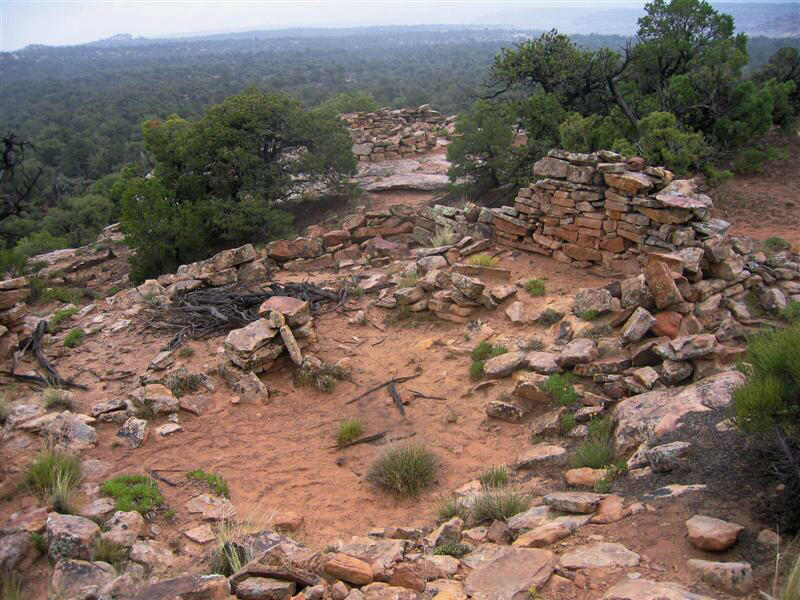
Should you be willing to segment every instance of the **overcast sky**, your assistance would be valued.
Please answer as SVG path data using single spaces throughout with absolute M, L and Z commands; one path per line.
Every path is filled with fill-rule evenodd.
M 0 51 L 15 50 L 30 44 L 63 45 L 85 43 L 121 33 L 150 37 L 169 36 L 177 34 L 234 31 L 301 26 L 330 26 L 441 24 L 485 24 L 481 22 L 502 9 L 545 8 L 553 9 L 560 5 L 597 4 L 583 0 L 494 1 L 458 1 L 446 2 L 381 0 L 360 2 L 285 0 L 264 1 L 260 0 L 170 1 L 62 1 L 0 0 Z M 643 0 L 627 0 L 617 4 L 642 6 Z

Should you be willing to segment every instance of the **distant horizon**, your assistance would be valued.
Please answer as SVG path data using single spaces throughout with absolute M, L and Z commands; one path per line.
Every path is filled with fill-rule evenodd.
M 624 30 L 635 31 L 635 18 L 615 22 L 613 31 L 590 31 L 593 13 L 612 11 L 629 17 L 644 6 L 646 0 L 503 0 L 495 2 L 480 0 L 441 0 L 433 2 L 387 0 L 370 2 L 361 1 L 301 0 L 176 0 L 96 1 L 4 0 L 0 5 L 0 51 L 11 52 L 30 46 L 70 46 L 87 44 L 122 35 L 148 39 L 174 39 L 288 29 L 337 29 L 400 26 L 453 26 L 524 30 L 558 28 L 567 33 L 626 34 Z M 800 19 L 800 4 L 795 0 L 733 0 L 711 3 L 716 6 L 768 4 L 797 4 Z M 188 28 L 177 31 L 176 23 L 186 23 Z

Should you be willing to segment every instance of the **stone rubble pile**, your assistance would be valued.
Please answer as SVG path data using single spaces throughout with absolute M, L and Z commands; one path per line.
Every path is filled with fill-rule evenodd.
M 395 110 L 384 108 L 374 112 L 360 112 L 341 114 L 340 118 L 345 122 L 353 143 L 352 150 L 361 162 L 380 162 L 387 160 L 412 157 L 426 152 L 436 147 L 439 131 L 454 122 L 454 117 L 445 117 L 426 104 L 416 108 L 407 108 Z
M 728 225 L 711 217 L 712 202 L 708 196 L 697 193 L 692 180 L 674 180 L 671 172 L 661 167 L 645 166 L 640 158 L 629 158 L 609 151 L 581 154 L 553 150 L 534 165 L 533 172 L 539 179 L 526 188 L 521 188 L 513 206 L 496 209 L 492 220 L 499 244 L 552 256 L 558 261 L 584 267 L 596 263 L 617 267 L 641 254 L 700 247 L 709 236 L 724 233 Z
M 16 349 L 20 340 L 20 334 L 24 337 L 32 331 L 31 324 L 27 323 L 28 308 L 26 303 L 30 295 L 30 288 L 26 276 L 0 281 L 0 357 L 10 356 Z

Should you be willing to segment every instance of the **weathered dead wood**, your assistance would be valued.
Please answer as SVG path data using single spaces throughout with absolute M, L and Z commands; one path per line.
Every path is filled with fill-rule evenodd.
M 389 384 L 388 389 L 394 403 L 397 407 L 401 414 L 401 415 L 405 416 L 405 411 L 402 399 L 399 395 L 397 391 L 396 383 L 393 382 Z
M 389 380 L 371 388 L 359 395 L 352 399 L 344 403 L 346 404 L 350 404 L 359 400 L 373 392 L 378 390 L 384 387 L 394 383 L 401 383 L 415 378 L 420 376 L 422 373 L 421 371 L 413 375 L 399 377 Z
M 69 387 L 84 390 L 89 389 L 85 385 L 74 383 L 61 377 L 53 366 L 49 363 L 42 350 L 42 343 L 43 337 L 48 331 L 48 322 L 43 319 L 37 325 L 32 334 L 22 341 L 19 351 L 15 353 L 15 359 L 29 351 L 33 353 L 41 367 L 45 370 L 48 376 L 41 378 L 45 385 L 55 385 L 61 387 Z M 4 373 L 19 379 L 13 371 Z M 27 381 L 34 382 L 39 382 L 35 379 L 27 379 Z
M 409 390 L 414 396 L 422 398 L 438 400 L 446 400 L 446 398 L 445 397 L 429 395 L 415 390 Z
M 343 449 L 352 446 L 364 443 L 375 441 L 382 438 L 386 436 L 386 431 L 374 434 L 353 440 L 344 444 L 337 444 L 329 447 L 329 449 Z
M 150 469 L 148 471 L 149 476 L 162 482 L 172 487 L 176 487 L 177 485 L 176 483 L 157 473 L 156 470 Z

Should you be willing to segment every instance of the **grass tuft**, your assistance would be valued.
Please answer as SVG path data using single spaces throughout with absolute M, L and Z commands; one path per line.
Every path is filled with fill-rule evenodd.
M 410 273 L 405 275 L 398 279 L 397 284 L 397 288 L 402 288 L 415 287 L 419 281 L 420 277 L 417 273 Z
M 54 510 L 68 515 L 75 511 L 72 502 L 72 494 L 81 482 L 80 459 L 73 455 L 56 449 L 45 449 L 36 458 L 26 471 L 24 480 L 27 488 L 42 501 L 53 504 Z
M 546 295 L 546 280 L 541 278 L 532 278 L 525 281 L 523 285 L 524 289 L 532 296 L 542 296 Z
M 603 468 L 613 463 L 616 458 L 612 436 L 612 424 L 608 417 L 592 419 L 589 424 L 589 431 L 587 439 L 580 444 L 568 460 L 569 468 L 589 467 L 595 469 Z
M 165 501 L 155 481 L 148 477 L 140 475 L 122 475 L 104 482 L 101 488 L 103 493 L 114 498 L 116 505 L 116 510 L 125 512 L 136 511 L 144 516 L 148 513 L 164 506 Z
M 444 522 L 456 517 L 461 518 L 464 522 L 468 521 L 470 513 L 469 507 L 463 498 L 451 494 L 450 496 L 442 497 L 437 500 L 434 509 L 436 516 L 438 522 Z
M 96 540 L 94 561 L 106 562 L 118 569 L 128 558 L 128 549 L 124 546 L 111 542 L 100 537 Z
M 477 523 L 498 520 L 505 520 L 515 515 L 524 511 L 528 508 L 530 501 L 528 495 L 513 491 L 487 491 L 476 497 L 471 507 L 470 511 L 473 522 Z
M 398 494 L 405 495 L 414 495 L 434 481 L 439 464 L 435 456 L 427 447 L 416 441 L 403 441 L 389 444 L 380 453 L 370 467 L 367 477 L 373 484 Z
M 478 478 L 484 489 L 492 489 L 504 487 L 509 483 L 509 468 L 505 465 L 495 465 L 489 467 L 480 474 Z
M 78 308 L 73 306 L 73 307 L 62 308 L 55 311 L 48 321 L 48 330 L 52 332 L 64 321 L 78 313 Z
M 599 313 L 594 310 L 589 309 L 579 312 L 578 317 L 584 321 L 590 322 L 595 320 L 599 317 Z
M 187 478 L 191 480 L 203 482 L 209 486 L 214 493 L 228 498 L 230 491 L 227 483 L 221 475 L 206 472 L 201 469 L 196 469 L 186 473 Z
M 474 381 L 478 381 L 484 377 L 485 371 L 485 360 L 472 361 L 470 366 L 469 371 L 470 378 Z
M 51 387 L 44 391 L 42 396 L 45 408 L 49 410 L 59 409 L 72 410 L 73 404 L 70 393 L 62 389 Z
M 271 528 L 274 512 L 264 513 L 257 517 L 252 513 L 244 519 L 226 519 L 220 522 L 215 531 L 216 537 L 216 544 L 211 556 L 210 571 L 228 577 L 241 569 L 244 565 L 255 557 L 255 549 L 254 542 L 249 538 L 250 534 L 260 532 Z
M 299 367 L 295 372 L 293 380 L 295 385 L 299 387 L 312 386 L 325 393 L 331 393 L 335 388 L 336 380 L 344 380 L 348 378 L 349 374 L 346 369 L 335 365 L 324 363 L 320 369 L 303 366 Z
M 195 352 L 193 348 L 186 346 L 182 347 L 178 350 L 178 356 L 181 358 L 189 358 L 193 356 Z
M 495 268 L 498 266 L 499 262 L 496 258 L 487 254 L 481 253 L 479 254 L 474 254 L 468 257 L 466 262 L 471 265 L 476 266 Z
M 29 597 L 25 590 L 24 581 L 21 576 L 16 571 L 0 572 L 0 578 L 2 578 L 2 584 L 0 587 L 1 592 L 0 596 L 5 600 L 27 600 Z
M 336 434 L 337 444 L 341 446 L 361 436 L 364 430 L 362 421 L 358 418 L 347 418 L 340 421 Z
M 502 345 L 493 345 L 488 342 L 484 341 L 476 345 L 471 354 L 472 361 L 484 361 L 494 357 L 499 356 L 508 352 L 507 347 Z
M 782 238 L 777 236 L 773 236 L 764 241 L 764 245 L 765 249 L 774 252 L 783 250 L 787 250 L 791 248 L 791 243 L 786 240 Z
M 578 396 L 571 383 L 573 377 L 569 374 L 554 374 L 549 376 L 545 381 L 540 384 L 540 389 L 544 392 L 550 395 L 552 404 L 557 407 L 559 406 L 570 407 L 575 405 L 578 400 Z
M 800 322 L 800 302 L 793 300 L 788 302 L 786 307 L 780 313 L 782 318 L 787 321 L 791 323 L 796 323 Z
M 576 420 L 574 416 L 570 413 L 562 414 L 559 420 L 559 430 L 562 435 L 569 433 L 576 425 Z
M 190 373 L 186 372 L 185 368 L 183 367 L 170 374 L 164 381 L 164 385 L 172 392 L 175 397 L 179 397 L 198 390 L 202 385 L 205 379 L 200 373 Z
M 562 320 L 564 316 L 564 313 L 550 308 L 544 310 L 536 320 L 536 323 L 542 325 L 551 325 L 558 322 Z
M 81 345 L 86 335 L 83 329 L 79 327 L 76 327 L 69 331 L 65 337 L 63 342 L 65 347 L 72 348 L 77 347 Z
M 454 244 L 455 240 L 455 232 L 449 228 L 439 228 L 434 235 L 430 236 L 430 247 L 435 247 L 450 246 Z

